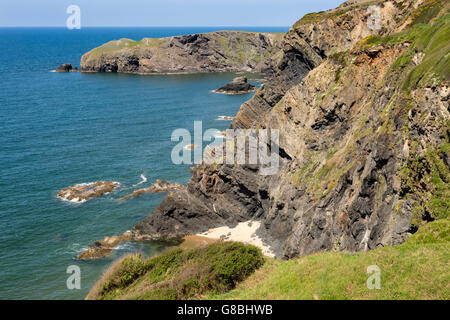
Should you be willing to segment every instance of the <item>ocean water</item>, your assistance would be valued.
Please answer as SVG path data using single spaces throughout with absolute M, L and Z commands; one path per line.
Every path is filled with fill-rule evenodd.
M 158 37 L 220 30 L 225 28 L 86 28 L 79 30 L 68 30 L 64 28 L 0 28 L 0 295 L 0 299 L 82 299 L 108 266 L 117 258 L 129 252 L 142 252 L 148 256 L 164 250 L 164 245 L 153 243 L 124 243 L 108 258 L 92 261 L 78 261 L 75 256 L 95 241 L 107 236 L 122 234 L 150 214 L 163 198 L 165 194 L 147 195 L 120 203 L 116 200 L 138 188 L 150 186 L 157 178 L 186 184 L 190 177 L 187 165 L 174 165 L 171 160 L 171 150 L 177 144 L 170 139 L 173 129 L 184 128 L 193 131 L 193 121 L 203 120 L 203 129 L 214 128 L 221 130 L 228 128 L 230 122 L 217 120 L 220 115 L 233 116 L 251 95 L 228 96 L 211 92 L 234 78 L 234 74 L 212 74 L 152 76 L 113 74 L 56 73 L 51 71 L 64 62 L 78 66 L 82 54 L 108 41 L 125 37 L 138 40 L 144 37 Z M 61 201 L 55 197 L 59 190 L 74 184 L 98 180 L 113 180 L 123 184 L 117 191 L 101 198 L 78 204 Z M 81 268 L 81 290 L 69 290 L 66 285 L 67 267 L 75 264 Z M 235 28 L 253 31 L 284 32 L 287 28 Z M 141 179 L 140 174 L 147 176 L 148 182 L 134 187 Z

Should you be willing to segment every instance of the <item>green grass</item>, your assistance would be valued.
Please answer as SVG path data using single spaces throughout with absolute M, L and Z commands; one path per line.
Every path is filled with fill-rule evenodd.
M 386 247 L 363 253 L 329 252 L 312 255 L 289 261 L 282 261 L 267 259 L 266 264 L 246 280 L 238 285 L 236 289 L 224 294 L 209 294 L 208 299 L 449 299 L 450 287 L 450 275 L 449 271 L 450 253 L 450 221 L 446 219 L 430 223 L 422 228 L 402 245 Z M 368 279 L 367 268 L 373 265 L 378 266 L 381 270 L 381 289 L 368 289 L 366 283 Z
M 222 293 L 234 288 L 237 283 L 245 279 L 264 263 L 264 259 L 260 250 L 256 247 L 235 242 L 213 243 L 205 247 L 188 250 L 178 249 L 171 250 L 156 257 L 145 259 L 140 255 L 134 255 L 128 256 L 114 264 L 94 287 L 88 295 L 88 299 L 190 299 L 197 298 L 207 293 Z

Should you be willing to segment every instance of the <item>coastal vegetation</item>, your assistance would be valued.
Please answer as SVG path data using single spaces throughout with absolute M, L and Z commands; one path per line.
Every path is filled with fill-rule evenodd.
M 207 246 L 188 250 L 178 249 L 170 250 L 156 257 L 146 259 L 141 255 L 133 255 L 127 256 L 117 262 L 105 273 L 103 277 L 94 287 L 88 295 L 88 299 L 194 299 L 208 293 L 223 293 L 228 291 L 250 275 L 264 263 L 264 259 L 260 249 L 253 246 L 235 242 L 224 242 L 222 243 L 214 243 Z

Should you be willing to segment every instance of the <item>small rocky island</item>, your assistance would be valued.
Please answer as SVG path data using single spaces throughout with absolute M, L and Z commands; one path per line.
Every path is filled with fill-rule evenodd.
M 67 63 L 59 66 L 55 71 L 58 72 L 77 72 L 79 71 L 77 67 L 73 67 L 71 64 Z
M 233 94 L 244 94 L 252 92 L 255 90 L 255 86 L 252 85 L 248 83 L 248 81 L 247 77 L 243 76 L 242 77 L 238 77 L 233 79 L 231 82 L 224 86 L 214 91 L 217 93 Z
M 121 184 L 119 182 L 103 181 L 97 181 L 97 182 L 77 184 L 61 190 L 58 194 L 57 197 L 63 200 L 73 202 L 81 203 L 87 201 L 91 199 L 100 197 L 113 191 Z

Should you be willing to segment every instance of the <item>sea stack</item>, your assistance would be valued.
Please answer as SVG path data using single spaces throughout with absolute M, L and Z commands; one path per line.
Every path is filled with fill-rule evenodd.
M 248 81 L 247 77 L 243 76 L 242 77 L 238 77 L 233 79 L 231 82 L 224 86 L 216 90 L 215 92 L 219 93 L 232 94 L 244 94 L 249 93 L 254 91 L 255 88 L 256 87 L 248 83 Z

